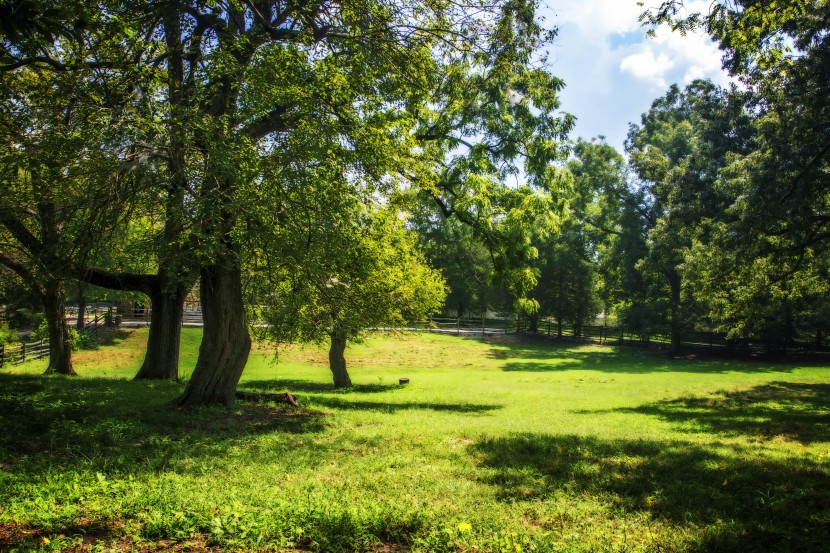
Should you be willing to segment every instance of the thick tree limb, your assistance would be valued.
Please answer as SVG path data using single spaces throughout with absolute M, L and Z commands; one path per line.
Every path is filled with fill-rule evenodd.
M 160 287 L 160 276 L 152 274 L 139 274 L 123 272 L 116 273 L 93 268 L 88 268 L 81 271 L 80 280 L 93 285 L 115 290 L 141 292 L 145 294 L 150 295 Z
M 35 282 L 31 271 L 22 264 L 0 252 L 0 263 L 20 276 L 20 277 L 29 282 Z
M 286 132 L 290 130 L 292 125 L 295 121 L 295 118 L 286 115 L 289 108 L 285 106 L 280 106 L 258 119 L 252 121 L 243 127 L 242 132 L 254 139 L 258 140 L 274 132 Z

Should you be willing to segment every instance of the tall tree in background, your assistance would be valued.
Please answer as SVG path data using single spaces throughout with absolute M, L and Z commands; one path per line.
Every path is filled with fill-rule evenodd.
M 538 266 L 539 283 L 533 293 L 540 305 L 540 314 L 553 316 L 557 322 L 557 334 L 562 336 L 562 324 L 566 321 L 573 323 L 575 335 L 579 336 L 583 325 L 594 318 L 602 310 L 600 292 L 601 252 L 620 231 L 618 226 L 619 196 L 626 193 L 625 164 L 622 156 L 602 140 L 588 142 L 580 139 L 574 146 L 573 157 L 566 166 L 575 180 L 569 200 L 569 214 L 559 234 L 541 242 Z
M 485 316 L 488 311 L 507 311 L 512 309 L 512 300 L 505 289 L 493 283 L 495 277 L 492 258 L 485 244 L 474 236 L 473 228 L 453 218 L 447 218 L 431 206 L 423 206 L 424 209 L 417 209 L 412 222 L 418 233 L 420 245 L 429 261 L 430 266 L 440 270 L 447 284 L 447 294 L 444 314 L 460 317 Z
M 828 166 L 830 153 L 830 95 L 828 73 L 830 50 L 828 7 L 823 0 L 802 0 L 791 2 L 713 2 L 708 13 L 681 12 L 682 2 L 667 2 L 643 15 L 651 24 L 666 23 L 680 32 L 703 27 L 724 49 L 724 67 L 742 81 L 751 95 L 757 138 L 752 151 L 733 161 L 726 183 L 735 201 L 730 208 L 730 222 L 719 229 L 719 250 L 738 253 L 732 262 L 712 251 L 708 254 L 698 247 L 695 269 L 698 275 L 705 275 L 707 298 L 716 302 L 715 317 L 724 329 L 737 336 L 755 332 L 770 336 L 793 336 L 793 321 L 800 318 L 789 314 L 803 297 L 814 295 L 821 287 L 810 286 L 809 293 L 803 283 L 816 282 L 810 275 L 822 274 L 830 235 Z M 716 287 L 717 279 L 730 282 L 731 286 Z M 777 321 L 790 321 L 783 330 Z M 708 258 L 707 269 L 700 260 Z
M 696 239 L 707 243 L 710 222 L 722 217 L 733 199 L 716 185 L 730 157 L 747 153 L 752 146 L 752 132 L 749 118 L 745 113 L 743 99 L 737 92 L 729 93 L 705 81 L 696 81 L 683 90 L 673 86 L 665 96 L 655 101 L 639 127 L 632 126 L 626 144 L 632 167 L 646 196 L 644 215 L 649 226 L 648 253 L 643 262 L 645 269 L 652 269 L 664 277 L 667 288 L 668 311 L 667 320 L 671 335 L 671 349 L 675 353 L 679 350 L 682 333 L 694 325 L 693 298 L 683 294 L 683 265 L 686 252 Z

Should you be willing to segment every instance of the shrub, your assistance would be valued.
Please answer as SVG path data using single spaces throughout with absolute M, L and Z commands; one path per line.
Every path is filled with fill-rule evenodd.
M 0 345 L 16 343 L 19 341 L 16 331 L 10 329 L 8 323 L 4 322 L 0 324 Z
M 69 327 L 68 330 L 70 337 L 70 343 L 73 350 L 85 350 L 96 349 L 98 346 L 98 339 L 94 334 L 80 333 L 73 327 Z M 37 328 L 31 334 L 29 338 L 32 341 L 49 341 L 49 335 L 47 323 L 44 319 Z

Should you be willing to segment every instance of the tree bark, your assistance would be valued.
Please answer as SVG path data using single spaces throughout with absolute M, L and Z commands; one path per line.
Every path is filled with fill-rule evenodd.
M 352 385 L 347 369 L 344 354 L 346 343 L 346 336 L 344 332 L 335 331 L 330 334 L 330 344 L 329 357 L 330 369 L 333 375 L 334 384 L 335 388 L 351 387 Z
M 50 280 L 45 283 L 41 296 L 43 302 L 50 342 L 49 364 L 46 370 L 46 374 L 77 375 L 72 365 L 71 352 L 71 341 L 65 318 L 65 308 L 64 291 L 62 283 L 57 280 Z
M 86 306 L 86 302 L 84 293 L 86 287 L 83 282 L 80 282 L 78 288 L 78 309 L 76 321 L 76 330 L 80 332 L 84 329 L 85 323 Z
M 183 407 L 217 404 L 229 407 L 234 405 L 236 388 L 247 361 L 251 345 L 243 302 L 241 270 L 235 250 L 229 249 L 220 255 L 214 263 L 200 269 L 202 311 L 204 323 L 204 331 L 196 367 L 183 394 L 177 400 L 177 404 Z
M 681 346 L 680 301 L 680 275 L 675 272 L 671 272 L 666 274 L 670 286 L 671 296 L 671 340 L 670 351 L 672 355 L 676 355 L 680 353 Z
M 184 302 L 188 292 L 187 287 L 180 285 L 173 285 L 166 287 L 156 287 L 150 295 L 151 305 L 151 317 L 146 351 L 144 360 L 141 367 L 135 377 L 136 380 L 145 379 L 157 379 L 178 380 L 179 353 Z
M 88 283 L 110 289 L 141 292 L 149 297 L 151 308 L 151 321 L 144 361 L 135 379 L 178 379 L 179 350 L 184 302 L 188 292 L 193 283 L 193 279 L 184 277 L 184 282 L 179 284 L 170 283 L 161 275 L 165 268 L 161 268 L 158 275 L 123 273 L 112 273 L 95 269 L 87 269 L 81 277 Z
M 528 331 L 532 333 L 538 333 L 538 323 L 539 319 L 538 314 L 528 315 Z

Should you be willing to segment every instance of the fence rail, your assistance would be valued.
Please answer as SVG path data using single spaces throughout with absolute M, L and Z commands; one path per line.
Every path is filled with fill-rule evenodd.
M 23 342 L 16 344 L 0 344 L 0 367 L 8 363 L 14 365 L 18 365 L 28 360 L 40 359 L 49 355 L 49 343 L 46 339 L 34 342 Z

